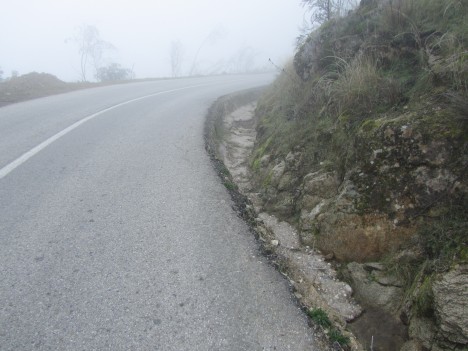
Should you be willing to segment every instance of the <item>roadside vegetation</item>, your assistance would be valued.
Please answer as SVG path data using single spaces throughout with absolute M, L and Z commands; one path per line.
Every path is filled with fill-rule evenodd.
M 399 293 L 388 311 L 409 328 L 411 343 L 420 347 L 449 347 L 457 350 L 466 347 L 468 340 L 466 325 L 456 315 L 456 307 L 450 312 L 443 310 L 445 302 L 455 298 L 459 307 L 468 302 L 466 294 L 456 289 L 467 284 L 468 186 L 466 176 L 468 160 L 468 3 L 460 0 L 398 0 L 388 1 L 362 0 L 360 5 L 344 17 L 322 15 L 322 25 L 299 39 L 295 58 L 286 65 L 275 82 L 260 100 L 256 112 L 258 120 L 256 147 L 251 159 L 251 167 L 266 209 L 300 229 L 303 244 L 317 247 L 327 254 L 332 253 L 344 271 L 349 262 L 381 261 L 377 276 L 365 283 L 390 287 Z M 308 313 L 319 325 L 327 319 L 316 310 Z M 337 179 L 335 189 L 322 180 Z M 383 274 L 399 282 L 390 284 Z M 426 328 L 426 336 L 416 329 Z
M 31 99 L 38 98 L 94 86 L 96 84 L 90 83 L 67 83 L 60 80 L 52 74 L 32 72 L 24 75 L 14 75 L 0 82 L 0 107 L 10 104 Z

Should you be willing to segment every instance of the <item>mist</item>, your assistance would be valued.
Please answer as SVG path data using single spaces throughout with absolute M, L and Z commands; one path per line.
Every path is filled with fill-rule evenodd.
M 103 66 L 115 63 L 131 71 L 134 78 L 182 76 L 187 75 L 233 73 L 274 69 L 268 59 L 280 65 L 293 55 L 295 39 L 298 35 L 299 27 L 303 21 L 304 11 L 299 0 L 248 0 L 226 1 L 212 0 L 184 1 L 180 0 L 162 1 L 134 0 L 130 1 L 106 0 L 17 0 L 2 4 L 2 19 L 0 23 L 0 66 L 7 78 L 13 70 L 22 75 L 33 71 L 50 73 L 65 81 L 81 81 L 81 63 L 77 38 L 82 28 L 89 26 L 97 28 L 100 40 L 108 44 L 99 57 L 99 64 Z M 177 51 L 177 73 L 174 69 L 174 50 L 177 46 Z M 89 67 L 88 80 L 95 80 L 95 75 Z

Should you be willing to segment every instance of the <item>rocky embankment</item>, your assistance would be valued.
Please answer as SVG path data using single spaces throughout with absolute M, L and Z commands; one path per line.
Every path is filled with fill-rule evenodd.
M 339 346 L 343 349 L 360 350 L 368 349 L 372 343 L 374 350 L 443 350 L 435 342 L 440 341 L 448 347 L 466 344 L 466 312 L 465 303 L 468 298 L 466 265 L 457 265 L 434 281 L 429 298 L 433 301 L 438 324 L 431 317 L 412 310 L 414 304 L 418 304 L 428 280 L 417 278 L 411 292 L 412 296 L 408 296 L 407 282 L 388 268 L 388 263 L 368 261 L 364 263 L 352 262 L 345 264 L 336 260 L 335 254 L 323 249 L 316 241 L 304 239 L 304 227 L 283 221 L 271 213 L 279 213 L 275 210 L 269 212 L 268 205 L 262 198 L 262 189 L 254 184 L 251 163 L 257 135 L 257 119 L 255 115 L 257 93 L 248 92 L 235 96 L 221 98 L 212 108 L 207 126 L 207 148 L 215 160 L 220 175 L 236 201 L 236 210 L 249 222 L 260 241 L 265 252 L 291 284 L 294 294 L 306 311 L 323 310 L 345 339 L 344 343 Z M 352 198 L 347 200 L 343 194 L 358 194 L 347 180 L 340 183 L 331 172 L 316 172 L 303 177 L 302 191 L 305 196 L 322 197 L 321 201 L 347 202 L 349 207 L 354 205 Z M 271 182 L 281 191 L 281 180 L 286 173 L 288 181 L 294 173 L 300 153 L 290 153 L 273 168 Z M 408 249 L 399 251 L 393 258 L 398 266 L 419 261 L 418 253 Z M 317 214 L 330 215 L 318 205 Z M 393 230 L 395 225 L 383 229 L 374 227 L 376 231 Z M 266 167 L 268 156 L 261 161 L 260 167 Z M 351 254 L 347 257 L 363 257 L 365 251 L 358 256 Z M 318 328 L 329 331 L 318 324 Z M 353 250 L 354 246 L 350 244 L 349 249 Z
M 260 97 L 250 94 L 236 105 L 221 101 L 216 114 L 229 117 L 217 121 L 214 129 L 219 140 L 224 140 L 219 149 L 232 173 L 220 167 L 226 187 L 235 190 L 238 185 L 252 204 L 238 207 L 257 230 L 267 252 L 274 254 L 281 271 L 288 276 L 313 320 L 324 327 L 333 319 L 344 337 L 349 329 L 357 336 L 362 348 L 383 351 L 466 350 L 468 346 L 468 235 L 468 179 L 466 175 L 468 168 L 468 66 L 466 58 L 468 12 L 467 3 L 454 1 L 401 0 L 397 1 L 363 0 L 360 6 L 345 17 L 331 20 L 309 35 L 299 47 L 294 59 Z M 345 339 L 337 338 L 344 347 L 358 348 L 357 344 L 346 344 Z M 258 98 L 254 118 L 250 118 L 254 106 L 247 106 Z M 353 297 L 364 311 L 360 316 Z
M 265 253 L 284 276 L 289 280 L 295 296 L 308 314 L 312 314 L 312 323 L 314 322 L 313 311 L 325 312 L 326 319 L 330 321 L 330 325 L 314 324 L 316 328 L 321 329 L 325 335 L 333 331 L 337 336 L 329 340 L 333 349 L 361 349 L 353 334 L 346 330 L 346 324 L 362 314 L 362 309 L 352 297 L 353 291 L 350 285 L 338 279 L 335 267 L 328 261 L 331 257 L 324 256 L 313 246 L 306 246 L 302 244 L 297 230 L 291 225 L 266 212 L 251 180 L 252 176 L 249 164 L 256 137 L 256 121 L 254 112 L 259 91 L 250 91 L 231 96 L 223 97 L 214 104 L 208 117 L 206 134 L 208 150 L 214 160 L 224 184 L 232 194 L 239 214 L 250 223 L 252 229 L 257 236 Z

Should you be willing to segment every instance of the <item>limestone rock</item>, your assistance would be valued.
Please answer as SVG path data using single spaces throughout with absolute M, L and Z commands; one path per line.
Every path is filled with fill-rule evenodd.
M 377 282 L 381 285 L 386 286 L 391 286 L 400 287 L 400 288 L 404 287 L 404 283 L 395 277 L 386 275 L 382 272 L 376 272 L 375 274 L 375 278 Z
M 287 189 L 291 186 L 291 183 L 292 177 L 290 173 L 284 173 L 281 177 L 279 181 L 278 187 L 277 187 L 279 191 L 283 191 Z
M 423 351 L 423 349 L 421 345 L 418 341 L 414 340 L 410 340 L 405 343 L 400 350 L 401 351 Z
M 270 161 L 271 156 L 269 155 L 263 155 L 265 156 L 261 157 L 260 162 L 260 166 L 263 168 L 267 166 Z
M 272 169 L 271 174 L 271 184 L 274 186 L 276 186 L 279 182 L 280 179 L 283 175 L 285 171 L 286 165 L 284 161 L 282 161 L 279 163 Z
M 433 290 L 435 305 L 435 312 L 440 322 L 440 329 L 444 337 L 454 343 L 464 344 L 468 344 L 468 265 L 461 265 L 444 274 L 441 279 L 433 284 Z
M 434 341 L 435 336 L 436 332 L 434 324 L 430 319 L 426 318 L 422 318 L 414 317 L 411 321 L 409 326 L 409 330 L 408 330 L 410 338 L 418 340 L 421 345 L 426 349 L 430 349 Z
M 287 167 L 292 170 L 296 170 L 299 165 L 300 165 L 301 159 L 302 154 L 299 152 L 289 152 L 287 155 L 285 160 L 286 162 Z
M 305 194 L 307 195 L 304 195 L 301 201 L 300 202 L 301 208 L 305 210 L 310 210 L 317 206 L 322 200 L 322 198 L 318 196 Z
M 267 210 L 284 218 L 292 215 L 294 211 L 294 198 L 287 192 L 281 192 L 276 194 L 274 200 L 276 200 L 266 204 L 265 207 Z
M 325 199 L 333 197 L 337 192 L 339 185 L 339 181 L 337 175 L 333 172 L 328 172 L 324 173 L 320 171 L 316 172 L 310 173 L 305 176 L 303 181 L 304 183 L 304 193 L 317 196 Z
M 392 312 L 397 308 L 402 297 L 403 292 L 400 288 L 392 286 L 383 286 L 376 282 L 374 277 L 363 267 L 365 265 L 354 262 L 348 264 L 347 269 L 356 295 L 366 303 L 363 304 L 375 305 L 380 307 L 387 311 Z

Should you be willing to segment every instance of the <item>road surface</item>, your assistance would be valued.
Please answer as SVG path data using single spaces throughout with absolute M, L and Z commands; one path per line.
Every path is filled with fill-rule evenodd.
M 0 350 L 316 350 L 312 334 L 303 315 L 292 299 L 285 281 L 257 251 L 255 243 L 247 227 L 235 214 L 228 194 L 218 179 L 204 150 L 203 133 L 204 116 L 211 103 L 220 95 L 268 83 L 273 77 L 266 75 L 256 75 L 155 81 L 102 87 L 39 99 L 0 108 Z

